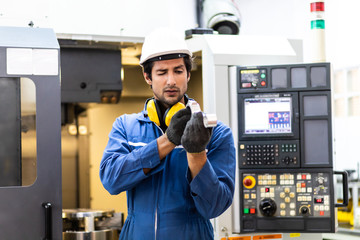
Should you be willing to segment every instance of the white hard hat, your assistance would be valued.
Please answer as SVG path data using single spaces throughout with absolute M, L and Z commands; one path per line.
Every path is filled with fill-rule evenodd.
M 140 60 L 140 65 L 143 65 L 143 63 L 150 59 L 158 60 L 162 60 L 180 57 L 184 57 L 184 54 L 188 55 L 192 58 L 192 53 L 188 48 L 186 44 L 185 40 L 183 36 L 177 32 L 168 28 L 158 28 L 151 33 L 146 37 L 142 48 L 142 52 Z M 169 56 L 167 59 L 165 55 Z

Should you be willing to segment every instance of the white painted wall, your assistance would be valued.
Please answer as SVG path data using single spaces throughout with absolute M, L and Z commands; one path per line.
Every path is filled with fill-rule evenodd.
M 307 51 L 309 44 L 310 21 L 311 17 L 310 12 L 310 0 L 239 0 L 239 4 L 243 21 L 242 22 L 241 34 L 251 34 L 256 35 L 260 34 L 271 35 L 281 35 L 289 38 L 304 39 L 304 48 L 305 62 L 308 55 Z M 358 56 L 360 53 L 360 31 L 356 24 L 360 22 L 360 16 L 359 12 L 360 6 L 360 1 L 356 0 L 325 0 L 325 17 L 326 39 L 326 49 L 327 61 L 331 62 L 334 69 L 360 65 L 360 59 Z
M 50 27 L 54 29 L 56 33 L 67 33 L 90 34 L 125 36 L 144 36 L 150 32 L 154 27 L 164 26 L 165 27 L 174 27 L 185 30 L 196 27 L 196 5 L 195 0 L 111 0 L 78 0 L 74 1 L 68 0 L 3 0 L 1 4 L 0 13 L 0 25 L 5 26 L 27 26 L 30 21 L 34 21 L 35 27 Z

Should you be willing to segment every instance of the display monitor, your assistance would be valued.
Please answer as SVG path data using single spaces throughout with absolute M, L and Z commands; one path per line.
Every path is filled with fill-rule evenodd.
M 292 134 L 292 97 L 262 97 L 260 98 L 244 98 L 244 134 L 254 134 L 258 135 L 267 134 Z

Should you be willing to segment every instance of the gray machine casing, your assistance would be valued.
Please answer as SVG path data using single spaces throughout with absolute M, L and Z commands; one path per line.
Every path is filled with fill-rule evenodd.
M 49 239 L 58 240 L 62 238 L 62 221 L 61 214 L 62 210 L 61 175 L 61 137 L 60 80 L 59 76 L 60 62 L 59 45 L 57 41 L 55 33 L 50 29 L 9 27 L 0 27 L 0 81 L 4 79 L 8 82 L 12 80 L 17 81 L 21 78 L 29 78 L 34 82 L 36 89 L 36 141 L 37 150 L 36 154 L 37 168 L 37 176 L 35 182 L 29 186 L 14 186 L 0 187 L 0 224 L 1 228 L 0 233 L 0 239 L 14 240 L 23 239 Z M 19 50 L 25 50 L 29 52 L 35 52 L 50 51 L 54 58 L 50 64 L 54 71 L 49 73 L 47 69 L 39 73 L 27 65 L 37 62 L 41 68 L 47 62 L 42 62 L 43 59 L 31 59 L 19 68 L 29 69 L 21 73 L 20 69 L 18 73 L 14 72 L 9 73 L 9 63 L 8 48 Z M 47 221 L 45 224 L 45 212 L 44 203 L 51 204 L 50 213 L 48 210 Z M 15 108 L 16 102 L 11 102 L 8 107 L 9 111 Z M 19 135 L 18 131 L 12 134 Z M 2 115 L 7 114 L 2 111 Z M 3 133 L 1 138 L 4 138 Z

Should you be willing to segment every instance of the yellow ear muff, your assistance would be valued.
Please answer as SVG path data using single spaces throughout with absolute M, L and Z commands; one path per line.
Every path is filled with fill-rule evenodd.
M 175 113 L 176 113 L 180 110 L 185 108 L 185 105 L 183 103 L 179 102 L 177 103 L 170 108 L 165 115 L 166 115 L 165 120 L 166 127 L 167 126 L 169 126 L 171 119 Z
M 147 106 L 146 108 L 149 119 L 153 122 L 159 126 L 160 126 L 160 122 L 157 111 L 155 104 L 155 101 L 152 99 L 147 102 Z

